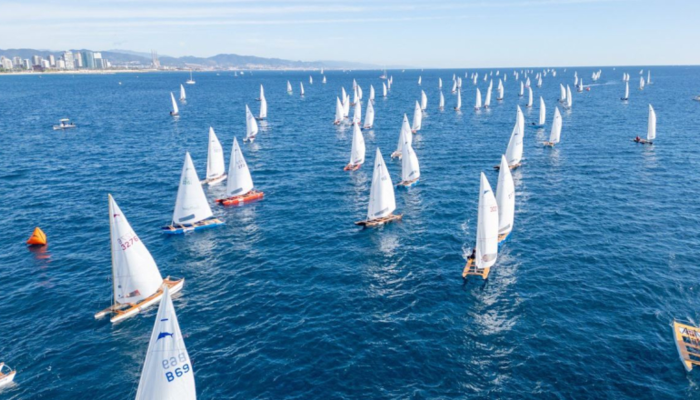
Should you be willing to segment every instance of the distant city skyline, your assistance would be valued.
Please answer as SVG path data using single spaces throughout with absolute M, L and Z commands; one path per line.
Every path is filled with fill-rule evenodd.
M 205 57 L 226 53 L 307 61 L 336 60 L 381 65 L 399 65 L 418 68 L 456 68 L 564 66 L 700 64 L 700 27 L 695 20 L 700 13 L 700 2 L 685 0 L 658 1 L 648 0 L 495 0 L 430 2 L 413 0 L 356 0 L 352 2 L 329 0 L 279 1 L 264 2 L 245 0 L 106 0 L 98 2 L 27 0 L 21 3 L 3 4 L 0 16 L 0 48 L 71 49 L 90 49 L 94 50 L 125 49 L 146 53 L 155 48 L 160 55 Z

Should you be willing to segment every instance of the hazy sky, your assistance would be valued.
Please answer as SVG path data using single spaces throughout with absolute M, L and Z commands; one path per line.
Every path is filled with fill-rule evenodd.
M 162 55 L 180 56 L 184 55 L 209 56 L 221 53 L 232 53 L 299 60 L 347 60 L 383 65 L 402 65 L 420 67 L 491 67 L 579 65 L 700 64 L 700 0 L 462 0 L 349 0 L 261 1 L 239 0 L 0 0 L 0 48 L 31 48 L 55 50 L 86 48 L 95 50 L 124 49 L 147 52 L 154 48 Z

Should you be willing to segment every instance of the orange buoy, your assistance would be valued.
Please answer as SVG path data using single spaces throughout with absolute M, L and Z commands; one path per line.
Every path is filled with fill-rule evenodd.
M 38 227 L 36 227 L 33 232 L 33 233 L 26 243 L 31 246 L 42 246 L 47 244 L 47 239 L 45 233 Z

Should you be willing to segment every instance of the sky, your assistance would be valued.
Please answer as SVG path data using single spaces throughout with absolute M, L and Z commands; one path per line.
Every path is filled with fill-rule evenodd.
M 103 50 L 120 49 L 147 52 L 154 48 L 160 55 L 205 57 L 226 53 L 307 61 L 328 60 L 354 61 L 382 66 L 402 66 L 418 68 L 643 65 L 700 65 L 700 0 L 343 0 L 257 1 L 243 0 L 0 0 L 0 48 L 28 48 L 52 50 L 79 49 Z

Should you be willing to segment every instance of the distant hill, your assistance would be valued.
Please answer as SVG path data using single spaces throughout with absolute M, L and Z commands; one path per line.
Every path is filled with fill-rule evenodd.
M 195 68 L 199 67 L 208 68 L 274 69 L 280 69 L 289 68 L 293 69 L 316 68 L 355 69 L 379 69 L 376 65 L 355 62 L 335 61 L 297 61 L 274 58 L 267 58 L 252 56 L 232 54 L 220 54 L 210 57 L 202 57 L 188 56 L 180 57 L 158 56 L 162 66 L 180 68 L 190 67 Z M 126 50 L 107 50 L 101 51 L 103 58 L 108 59 L 112 64 L 129 63 L 139 63 L 143 65 L 151 65 L 151 54 Z M 0 49 L 0 55 L 11 58 L 17 56 L 30 60 L 32 56 L 37 55 L 47 58 L 51 54 L 58 58 L 62 55 L 64 51 L 55 51 L 28 49 Z M 85 50 L 72 49 L 73 52 Z

